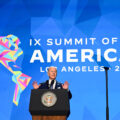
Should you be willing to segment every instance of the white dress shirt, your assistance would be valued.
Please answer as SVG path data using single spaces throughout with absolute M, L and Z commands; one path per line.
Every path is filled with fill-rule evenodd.
M 56 84 L 56 80 L 54 80 L 53 89 L 55 89 Z M 51 84 L 52 80 L 50 78 L 48 82 L 49 82 L 49 86 Z

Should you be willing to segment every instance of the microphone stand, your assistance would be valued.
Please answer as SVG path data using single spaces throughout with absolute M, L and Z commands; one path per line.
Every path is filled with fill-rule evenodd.
M 104 67 L 105 71 L 106 81 L 106 120 L 109 120 L 109 110 L 108 97 L 108 73 L 109 67 Z

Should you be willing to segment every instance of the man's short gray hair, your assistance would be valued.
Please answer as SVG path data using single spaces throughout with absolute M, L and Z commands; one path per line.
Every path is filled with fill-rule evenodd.
M 53 66 L 50 66 L 48 69 L 48 73 L 50 68 L 55 68 L 57 72 L 57 67 Z

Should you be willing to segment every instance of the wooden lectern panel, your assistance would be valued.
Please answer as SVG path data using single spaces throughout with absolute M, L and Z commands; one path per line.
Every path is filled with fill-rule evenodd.
M 33 115 L 32 118 L 32 120 L 66 120 L 66 116 L 39 116 L 35 115 L 37 116 Z

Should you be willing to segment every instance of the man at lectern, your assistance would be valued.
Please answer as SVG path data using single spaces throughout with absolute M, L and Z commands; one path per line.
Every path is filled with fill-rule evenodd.
M 56 67 L 49 67 L 48 70 L 49 81 L 48 79 L 46 82 L 38 84 L 37 83 L 36 81 L 32 82 L 34 83 L 32 84 L 34 89 L 66 89 L 68 92 L 69 99 L 73 98 L 72 97 L 72 95 L 69 89 L 69 84 L 66 80 L 64 84 L 60 83 L 56 80 L 57 72 L 57 71 Z

